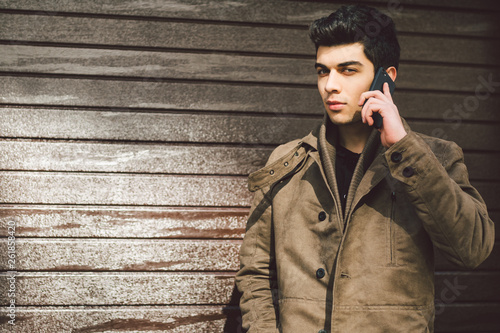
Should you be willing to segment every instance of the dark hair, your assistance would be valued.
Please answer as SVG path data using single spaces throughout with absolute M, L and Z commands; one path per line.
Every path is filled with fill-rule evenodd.
M 319 19 L 313 22 L 310 27 L 309 34 L 310 39 L 314 42 L 317 51 L 320 46 L 334 46 L 346 44 L 359 43 L 363 44 L 366 57 L 373 63 L 376 71 L 380 66 L 386 69 L 391 66 L 398 68 L 400 55 L 400 47 L 397 39 L 395 25 L 392 19 L 386 15 L 373 8 L 362 5 L 351 5 L 341 7 L 330 15 Z

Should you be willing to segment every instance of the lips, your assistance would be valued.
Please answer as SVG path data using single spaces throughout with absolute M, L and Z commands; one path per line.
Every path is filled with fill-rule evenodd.
M 339 110 L 343 108 L 343 107 L 347 104 L 339 101 L 333 100 L 331 101 L 326 101 L 326 105 L 327 104 L 329 109 L 332 110 Z

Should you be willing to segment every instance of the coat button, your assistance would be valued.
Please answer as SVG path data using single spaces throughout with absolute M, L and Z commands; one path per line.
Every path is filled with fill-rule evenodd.
M 406 177 L 410 177 L 414 175 L 414 169 L 411 167 L 407 167 L 403 169 L 403 175 Z
M 316 276 L 318 279 L 322 279 L 325 275 L 326 273 L 324 269 L 323 268 L 319 268 L 316 272 Z
M 396 163 L 397 163 L 401 162 L 402 158 L 403 158 L 401 153 L 397 152 L 393 152 L 391 155 L 391 160 Z
M 323 221 L 325 220 L 327 216 L 325 212 L 323 211 L 321 211 L 318 215 L 318 219 L 319 221 Z

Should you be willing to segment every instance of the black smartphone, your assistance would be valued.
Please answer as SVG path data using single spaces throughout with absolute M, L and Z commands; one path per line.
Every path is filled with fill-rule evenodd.
M 380 67 L 377 71 L 375 75 L 374 79 L 369 90 L 371 91 L 376 90 L 383 91 L 383 83 L 388 82 L 391 95 L 392 95 L 395 87 L 395 84 L 383 67 Z M 374 127 L 378 129 L 382 127 L 383 121 L 382 116 L 377 113 L 372 113 L 372 117 L 374 121 Z

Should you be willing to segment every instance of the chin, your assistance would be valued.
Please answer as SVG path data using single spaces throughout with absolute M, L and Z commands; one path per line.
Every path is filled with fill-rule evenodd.
M 339 114 L 334 114 L 328 113 L 328 116 L 330 120 L 333 124 L 341 126 L 344 125 L 348 125 L 361 122 L 361 117 L 352 116 Z

